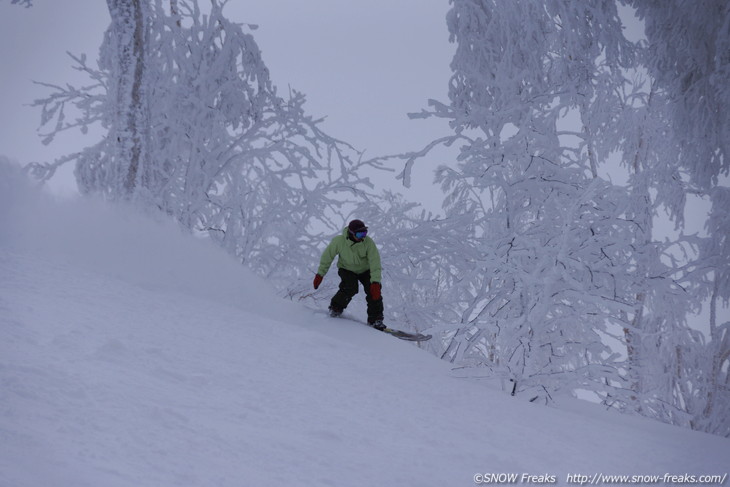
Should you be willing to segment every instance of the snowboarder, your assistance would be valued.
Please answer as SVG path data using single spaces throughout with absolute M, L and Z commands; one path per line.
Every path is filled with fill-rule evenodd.
M 378 250 L 373 240 L 367 236 L 368 227 L 360 220 L 355 219 L 350 222 L 348 226 L 344 228 L 342 234 L 334 237 L 323 253 L 318 270 L 313 282 L 314 288 L 318 288 L 334 260 L 335 256 L 339 256 L 337 264 L 338 268 L 338 274 L 341 280 L 338 291 L 331 300 L 329 308 L 330 315 L 334 317 L 340 316 L 351 300 L 359 292 L 358 282 L 362 284 L 365 290 L 367 306 L 368 324 L 381 331 L 386 329 L 383 320 L 383 303 L 381 293 L 381 263 Z

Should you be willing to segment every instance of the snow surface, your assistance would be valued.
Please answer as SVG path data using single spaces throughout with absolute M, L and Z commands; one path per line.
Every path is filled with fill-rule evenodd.
M 478 473 L 552 474 L 558 484 L 566 484 L 569 474 L 665 475 L 725 475 L 730 469 L 730 440 L 607 411 L 596 405 L 561 398 L 556 407 L 544 407 L 511 397 L 480 382 L 457 378 L 451 366 L 410 344 L 347 320 L 333 320 L 277 297 L 268 286 L 210 244 L 181 234 L 174 226 L 91 200 L 55 201 L 6 185 L 0 193 L 0 487 L 74 486 L 112 487 L 121 486 L 469 486 Z

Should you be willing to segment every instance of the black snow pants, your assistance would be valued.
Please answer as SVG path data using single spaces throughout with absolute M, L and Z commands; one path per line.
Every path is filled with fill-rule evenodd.
M 337 272 L 341 279 L 338 292 L 333 297 L 330 304 L 330 308 L 335 310 L 342 311 L 347 307 L 353 297 L 358 293 L 359 289 L 358 283 L 362 283 L 366 295 L 368 322 L 372 323 L 378 320 L 382 320 L 384 308 L 382 298 L 377 300 L 372 299 L 370 292 L 370 271 L 358 274 L 348 270 L 340 268 Z

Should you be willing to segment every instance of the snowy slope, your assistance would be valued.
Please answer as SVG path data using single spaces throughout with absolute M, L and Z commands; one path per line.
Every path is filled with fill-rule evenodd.
M 332 320 L 274 297 L 268 286 L 204 242 L 180 235 L 174 227 L 89 201 L 57 202 L 5 193 L 0 202 L 0 328 L 0 487 L 72 486 L 76 487 L 157 486 L 473 486 L 475 474 L 491 473 L 548 475 L 565 485 L 569 474 L 665 475 L 723 475 L 730 470 L 730 440 L 607 412 L 585 403 L 564 403 L 566 407 L 550 408 L 522 402 L 477 383 L 455 378 L 449 365 L 409 344 L 346 320 Z

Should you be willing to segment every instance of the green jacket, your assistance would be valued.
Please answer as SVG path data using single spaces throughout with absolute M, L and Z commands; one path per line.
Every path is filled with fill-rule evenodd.
M 341 235 L 336 236 L 330 243 L 325 250 L 322 255 L 317 273 L 322 276 L 326 274 L 334 260 L 335 256 L 339 255 L 337 266 L 355 273 L 360 274 L 370 270 L 370 282 L 381 282 L 382 275 L 381 270 L 381 263 L 379 253 L 374 241 L 369 237 L 366 236 L 361 242 L 355 242 L 348 238 L 348 228 L 345 228 Z

